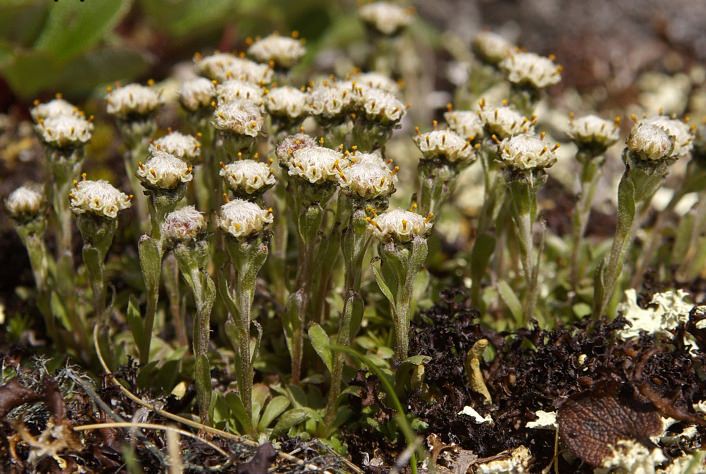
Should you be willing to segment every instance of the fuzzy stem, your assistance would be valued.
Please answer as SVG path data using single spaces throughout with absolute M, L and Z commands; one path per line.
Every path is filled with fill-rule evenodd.
M 575 292 L 578 288 L 578 285 L 581 278 L 581 270 L 579 267 L 579 257 L 581 250 L 581 244 L 592 206 L 598 182 L 600 178 L 600 168 L 604 159 L 598 157 L 594 157 L 583 155 L 579 150 L 577 157 L 581 164 L 580 185 L 579 199 L 578 200 L 572 216 L 572 236 L 570 281 Z

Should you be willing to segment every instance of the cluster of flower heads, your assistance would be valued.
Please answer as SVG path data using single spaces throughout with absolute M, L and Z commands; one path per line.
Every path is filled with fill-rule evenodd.
M 58 94 L 56 98 L 46 103 L 35 101 L 35 105 L 31 111 L 31 115 L 35 123 L 35 129 L 40 140 L 48 147 L 58 149 L 75 148 L 83 146 L 91 139 L 93 131 L 93 124 L 90 120 L 85 118 L 85 114 L 76 107 L 64 100 Z

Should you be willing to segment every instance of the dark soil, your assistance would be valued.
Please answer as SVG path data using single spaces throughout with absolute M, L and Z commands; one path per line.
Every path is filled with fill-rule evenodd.
M 491 332 L 478 324 L 478 313 L 470 308 L 464 294 L 456 291 L 444 293 L 442 302 L 417 317 L 412 333 L 410 354 L 424 354 L 433 358 L 425 367 L 425 389 L 413 393 L 407 402 L 409 411 L 428 425 L 423 435 L 437 434 L 443 443 L 452 443 L 483 458 L 523 445 L 530 449 L 535 459 L 533 470 L 537 472 L 549 465 L 553 457 L 555 432 L 550 429 L 529 429 L 524 426 L 535 419 L 536 410 L 560 411 L 560 427 L 570 430 L 575 419 L 585 417 L 606 422 L 605 433 L 571 432 L 582 437 L 578 445 L 587 447 L 601 437 L 625 436 L 638 430 L 644 439 L 660 416 L 701 423 L 692 447 L 664 449 L 672 457 L 682 454 L 682 449 L 693 449 L 706 442 L 706 429 L 690 408 L 693 403 L 706 399 L 704 376 L 706 357 L 703 353 L 691 354 L 682 344 L 684 327 L 677 329 L 675 338 L 645 336 L 626 342 L 619 341 L 614 333 L 627 323 L 620 318 L 612 322 L 580 322 L 551 331 L 536 329 L 511 334 Z M 465 355 L 479 338 L 487 338 L 497 351 L 494 358 L 483 367 L 484 377 L 494 403 L 484 406 L 483 397 L 469 390 L 464 367 Z M 400 446 L 386 446 L 382 438 L 360 431 L 348 438 L 349 446 L 353 452 L 399 453 Z M 560 456 L 560 472 L 592 472 L 591 462 L 597 459 L 594 453 L 570 448 L 576 444 L 562 440 L 561 451 L 570 450 L 577 460 L 570 463 Z M 493 423 L 475 424 L 470 417 L 457 415 L 466 406 L 474 407 L 482 416 L 491 415 Z M 359 380 L 373 398 L 381 391 L 373 381 Z M 612 405 L 621 409 L 610 410 L 604 407 Z M 694 320 L 687 328 L 696 328 Z M 590 425 L 583 420 L 581 426 Z

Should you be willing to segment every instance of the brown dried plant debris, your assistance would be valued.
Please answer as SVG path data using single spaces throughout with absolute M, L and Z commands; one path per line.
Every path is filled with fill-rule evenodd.
M 693 404 L 706 399 L 706 355 L 692 351 L 681 342 L 684 328 L 678 328 L 674 337 L 647 335 L 624 343 L 614 334 L 628 323 L 620 317 L 611 322 L 590 323 L 583 321 L 560 327 L 554 330 L 524 329 L 511 333 L 496 333 L 477 324 L 478 313 L 471 308 L 460 290 L 444 292 L 441 302 L 415 319 L 410 346 L 410 355 L 423 354 L 433 358 L 426 366 L 424 379 L 429 391 L 413 393 L 408 402 L 411 412 L 428 425 L 423 435 L 437 434 L 443 443 L 453 443 L 484 458 L 523 445 L 531 450 L 537 466 L 548 466 L 554 456 L 554 431 L 525 428 L 527 423 L 535 420 L 537 410 L 555 411 L 573 397 L 585 397 L 610 383 L 629 391 L 638 406 L 649 407 L 652 414 L 644 421 L 648 426 L 656 414 L 694 422 Z M 481 364 L 487 387 L 493 399 L 493 405 L 484 406 L 482 397 L 468 389 L 463 360 L 468 350 L 481 338 L 489 339 L 496 352 L 494 359 Z M 471 406 L 483 416 L 490 415 L 494 422 L 478 424 L 468 416 L 457 415 L 466 406 Z M 560 468 L 582 473 L 581 460 L 569 466 L 563 460 Z M 620 418 L 616 418 L 613 432 L 624 433 Z M 706 430 L 699 428 L 699 439 L 706 439 Z
M 558 419 L 560 439 L 575 456 L 592 465 L 597 466 L 606 458 L 610 456 L 618 440 L 636 440 L 649 447 L 655 447 L 648 437 L 659 434 L 662 429 L 661 417 L 653 404 L 638 402 L 628 385 L 615 382 L 602 382 L 595 385 L 593 389 L 572 396 L 564 402 L 558 412 Z

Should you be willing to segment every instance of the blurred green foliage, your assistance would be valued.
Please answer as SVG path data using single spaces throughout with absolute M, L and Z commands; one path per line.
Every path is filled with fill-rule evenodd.
M 0 73 L 15 94 L 24 99 L 29 99 L 43 92 L 60 91 L 72 98 L 86 98 L 100 85 L 116 81 L 128 81 L 143 77 L 159 68 L 161 58 L 171 61 L 190 57 L 196 49 L 216 49 L 222 38 L 230 35 L 229 44 L 239 45 L 246 36 L 266 35 L 274 30 L 284 34 L 296 29 L 306 37 L 313 52 L 318 38 L 330 35 L 331 25 L 345 18 L 343 2 L 322 0 L 133 0 L 0 0 Z

